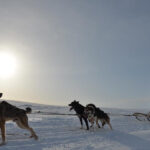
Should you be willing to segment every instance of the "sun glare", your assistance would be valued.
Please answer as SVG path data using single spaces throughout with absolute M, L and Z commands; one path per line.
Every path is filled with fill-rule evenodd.
M 0 52 L 0 77 L 3 78 L 8 78 L 14 75 L 15 74 L 17 65 L 15 56 L 13 54 L 4 52 Z

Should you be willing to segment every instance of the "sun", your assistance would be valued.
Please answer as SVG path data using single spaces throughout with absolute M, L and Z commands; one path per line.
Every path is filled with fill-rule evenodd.
M 13 54 L 6 52 L 0 52 L 0 77 L 3 78 L 7 78 L 11 77 L 15 74 L 17 66 L 17 64 L 15 56 Z

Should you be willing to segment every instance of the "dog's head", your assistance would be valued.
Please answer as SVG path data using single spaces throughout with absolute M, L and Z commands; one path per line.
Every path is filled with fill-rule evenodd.
M 74 101 L 67 105 L 70 106 L 70 111 L 75 108 L 75 107 L 79 105 L 79 101 L 74 100 Z

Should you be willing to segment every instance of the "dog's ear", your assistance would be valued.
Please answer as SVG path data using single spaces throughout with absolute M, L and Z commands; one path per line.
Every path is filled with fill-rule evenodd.
M 79 103 L 79 101 L 75 101 L 78 103 Z

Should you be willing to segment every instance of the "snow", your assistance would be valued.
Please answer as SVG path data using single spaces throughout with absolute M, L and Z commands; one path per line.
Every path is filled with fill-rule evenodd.
M 5 150 L 22 150 L 20 149 L 27 150 L 150 150 L 150 122 L 146 121 L 139 121 L 134 118 L 135 117 L 123 116 L 119 114 L 131 114 L 137 111 L 131 109 L 126 110 L 118 109 L 109 109 L 104 108 L 103 110 L 110 114 L 111 122 L 113 129 L 111 131 L 107 125 L 102 129 L 98 129 L 96 126 L 88 131 L 84 128 L 85 129 L 80 129 L 80 125 L 79 121 L 77 117 L 72 115 L 57 115 L 60 114 L 74 114 L 74 111 L 70 112 L 68 106 L 64 107 L 58 106 L 51 106 L 38 104 L 28 103 L 23 102 L 9 101 L 12 104 L 22 108 L 28 107 L 32 107 L 34 113 L 28 115 L 29 119 L 29 123 L 31 127 L 33 127 L 39 138 L 38 142 L 33 139 L 29 138 L 30 135 L 28 131 L 18 128 L 14 122 L 7 122 L 6 126 L 6 130 L 7 144 L 1 147 L 0 149 Z M 145 112 L 145 110 L 142 111 Z M 1 135 L 0 138 L 1 141 Z

